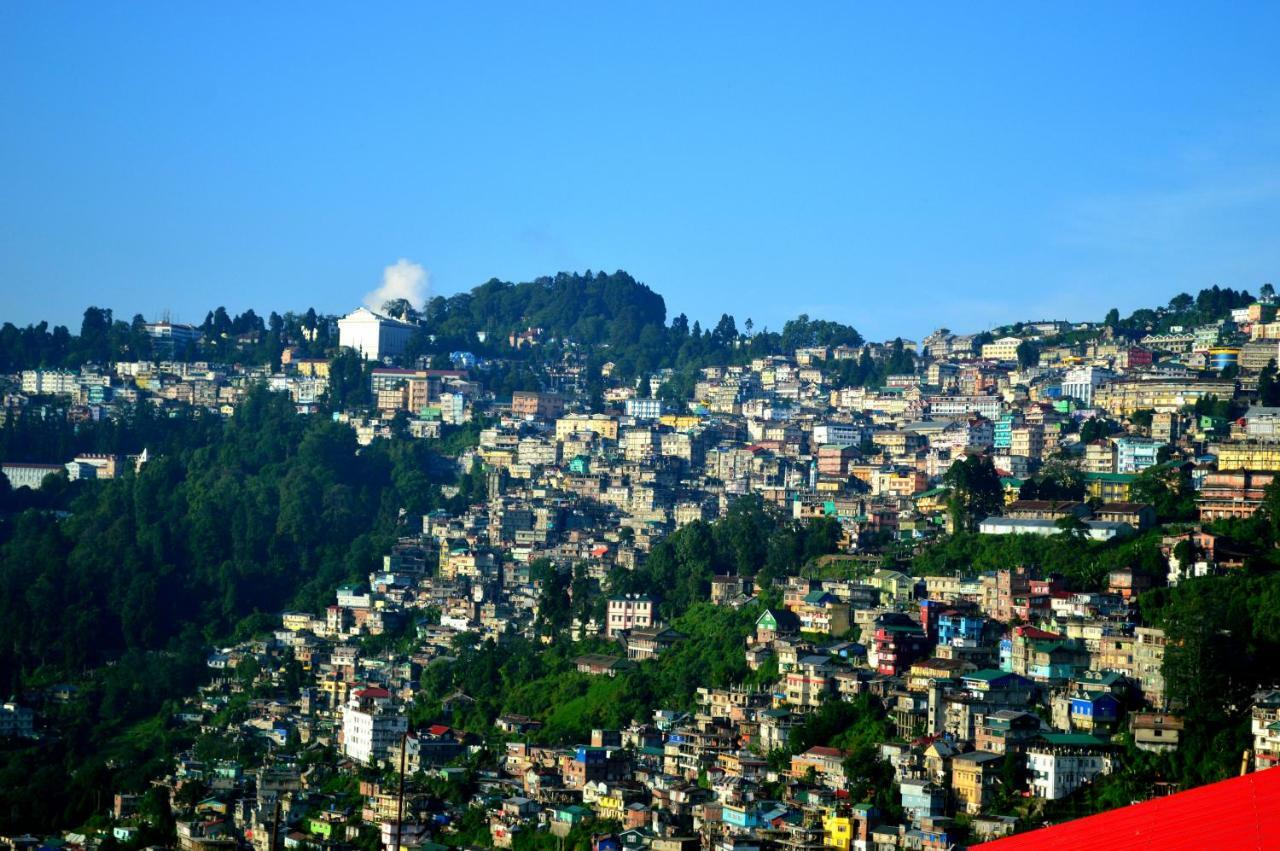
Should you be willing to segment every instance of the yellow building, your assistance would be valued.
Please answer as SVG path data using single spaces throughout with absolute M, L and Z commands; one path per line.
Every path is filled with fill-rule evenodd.
M 329 696 L 329 706 L 343 706 L 347 701 L 350 684 L 339 678 L 321 677 L 319 685 L 320 691 Z
M 1113 473 L 1091 473 L 1087 472 L 1083 474 L 1087 496 L 1105 503 L 1130 501 L 1132 484 L 1136 478 L 1136 474 Z
M 1017 348 L 1023 341 L 1016 337 L 1005 337 L 983 345 L 981 349 L 981 358 L 985 360 L 1006 361 L 1017 361 Z
M 824 833 L 824 843 L 826 847 L 838 849 L 842 851 L 850 851 L 852 845 L 853 827 L 853 820 L 847 816 L 838 815 L 833 811 L 829 811 L 824 815 L 822 824 Z
M 896 602 L 909 600 L 914 591 L 915 579 L 907 574 L 897 571 L 886 569 L 878 569 L 866 581 L 866 583 L 880 590 L 886 599 L 885 602 Z
M 919 494 L 915 497 L 915 504 L 916 510 L 925 515 L 944 513 L 948 510 L 948 503 L 951 493 L 949 489 L 943 488 L 935 488 Z
M 480 449 L 478 453 L 483 460 L 485 464 L 495 469 L 507 469 L 511 467 L 515 460 L 516 456 L 513 451 L 506 449 Z
M 1102 385 L 1094 393 L 1094 405 L 1114 416 L 1127 416 L 1139 410 L 1149 409 L 1159 412 L 1178 411 L 1185 407 L 1194 405 L 1199 399 L 1209 396 L 1229 400 L 1233 397 L 1236 389 L 1234 381 L 1218 379 L 1208 380 L 1180 379 L 1140 380 L 1117 381 Z
M 370 821 L 390 821 L 397 817 L 399 801 L 398 795 L 380 792 L 365 795 L 364 817 Z M 398 765 L 398 760 L 394 764 Z
M 471 577 L 478 577 L 482 574 L 481 561 L 474 552 L 469 549 L 451 549 L 446 553 L 443 546 L 439 563 L 439 573 L 442 578 L 451 580 L 460 576 Z
M 296 368 L 299 375 L 310 377 L 319 377 L 328 378 L 330 375 L 330 361 L 323 359 L 297 359 L 291 361 L 292 365 Z
M 907 686 L 909 691 L 922 692 L 927 691 L 933 680 L 949 680 L 960 674 L 974 670 L 975 666 L 971 664 L 949 659 L 937 658 L 931 658 L 912 664 L 907 676 Z
M 900 455 L 926 448 L 927 438 L 915 432 L 897 431 L 879 431 L 872 434 L 872 443 L 876 446 L 893 455 Z
M 997 783 L 1002 756 L 998 754 L 980 751 L 954 755 L 951 761 L 951 788 L 958 809 L 974 815 L 980 811 L 988 803 Z
M 702 419 L 696 416 L 667 414 L 660 417 L 660 422 L 665 425 L 675 429 L 678 431 L 682 431 L 696 427 L 702 423 Z
M 615 791 L 610 791 L 599 798 L 596 803 L 599 818 L 603 820 L 614 820 L 621 821 L 624 816 L 626 804 L 621 794 Z
M 1218 471 L 1242 470 L 1276 472 L 1280 472 L 1280 443 L 1249 442 L 1227 442 L 1216 445 L 1213 450 L 1218 458 Z
M 596 414 L 594 415 L 572 415 L 559 418 L 556 422 L 556 440 L 563 441 L 572 434 L 582 432 L 593 432 L 601 438 L 616 441 L 618 436 L 618 425 L 617 421 L 605 415 Z

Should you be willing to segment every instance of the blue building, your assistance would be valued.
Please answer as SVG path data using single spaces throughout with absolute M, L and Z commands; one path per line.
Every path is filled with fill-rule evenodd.
M 916 778 L 918 779 L 904 779 L 900 784 L 901 805 L 905 813 L 913 823 L 925 818 L 931 818 L 945 815 L 947 796 L 947 790 L 929 780 Z
M 724 804 L 721 810 L 721 817 L 724 824 L 742 830 L 752 829 L 760 826 L 762 822 L 760 812 L 761 803 L 748 801 L 737 804 Z
M 982 615 L 950 609 L 939 613 L 937 617 L 937 636 L 940 644 L 952 644 L 957 638 L 966 644 L 976 644 L 981 641 L 986 623 L 986 618 Z
M 995 420 L 993 432 L 993 447 L 1007 449 L 1011 447 L 1011 433 L 1014 426 L 1020 423 L 1021 419 L 1020 415 L 1009 413 L 1002 415 Z
M 1006 672 L 1012 672 L 1012 666 L 1013 646 L 1011 638 L 1005 637 L 1000 640 L 999 645 L 999 669 Z
M 1108 691 L 1094 694 L 1078 692 L 1070 700 L 1070 720 L 1072 729 L 1089 731 L 1114 730 L 1120 716 L 1121 705 L 1119 700 Z

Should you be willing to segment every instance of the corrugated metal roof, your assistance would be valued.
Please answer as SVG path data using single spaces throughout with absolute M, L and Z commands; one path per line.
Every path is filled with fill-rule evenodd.
M 987 851 L 1135 851 L 1185 851 L 1208 849 L 1259 849 L 1280 849 L 1280 768 L 1272 768 L 1066 823 L 970 847 Z

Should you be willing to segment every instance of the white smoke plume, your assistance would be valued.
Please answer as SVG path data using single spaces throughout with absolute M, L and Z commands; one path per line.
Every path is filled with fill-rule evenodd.
M 430 289 L 429 272 L 421 265 L 401 257 L 395 264 L 385 267 L 380 286 L 367 294 L 364 299 L 365 306 L 376 312 L 381 312 L 384 303 L 397 299 L 406 299 L 415 310 L 421 310 L 428 299 Z

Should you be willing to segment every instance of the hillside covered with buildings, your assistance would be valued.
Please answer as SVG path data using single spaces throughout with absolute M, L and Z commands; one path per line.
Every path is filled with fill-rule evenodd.
M 482 847 L 608 851 L 867 851 L 953 848 L 1165 795 L 1280 763 L 1280 322 L 1275 295 L 1213 287 L 1125 317 L 1099 309 L 1101 321 L 1026 320 L 978 334 L 940 328 L 922 340 L 865 340 L 851 324 L 801 316 L 772 331 L 726 312 L 712 327 L 668 314 L 663 297 L 625 273 L 583 273 L 514 284 L 493 280 L 464 294 L 333 315 L 213 311 L 197 326 L 87 309 L 81 329 L 0 327 L 0 847 L 95 849 L 178 847 L 186 851 Z

